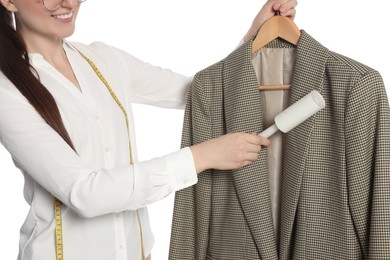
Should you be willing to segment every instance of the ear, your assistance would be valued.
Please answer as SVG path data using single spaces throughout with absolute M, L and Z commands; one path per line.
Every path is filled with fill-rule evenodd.
M 18 11 L 15 5 L 9 0 L 1 0 L 1 4 L 9 11 L 12 12 L 16 12 Z

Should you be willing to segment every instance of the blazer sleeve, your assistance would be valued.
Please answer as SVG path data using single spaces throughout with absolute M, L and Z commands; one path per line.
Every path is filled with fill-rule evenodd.
M 211 208 L 211 170 L 207 170 L 198 176 L 198 181 L 197 185 L 176 192 L 175 197 L 172 227 L 169 255 L 169 260 L 189 260 L 206 259 L 206 255 L 208 242 L 208 231 Z M 182 147 L 189 146 L 206 140 L 212 138 L 212 127 L 209 115 L 209 111 L 208 102 L 209 98 L 206 91 L 203 87 L 203 79 L 199 72 L 195 77 L 191 84 L 187 99 L 182 136 Z
M 366 259 L 390 259 L 390 136 L 390 112 L 387 94 L 380 74 L 375 71 L 370 71 L 361 77 L 352 90 L 348 102 L 345 120 L 346 154 L 348 177 L 348 194 L 352 219 L 364 254 Z

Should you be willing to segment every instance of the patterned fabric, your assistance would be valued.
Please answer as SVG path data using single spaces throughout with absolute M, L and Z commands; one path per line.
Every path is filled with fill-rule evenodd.
M 314 89 L 320 91 L 326 102 L 327 107 L 285 135 L 285 156 L 283 174 L 280 245 L 276 245 L 273 225 L 267 171 L 266 149 L 261 150 L 259 159 L 249 166 L 233 171 L 208 170 L 200 174 L 197 185 L 177 192 L 175 198 L 169 260 L 194 260 L 207 259 L 218 260 L 265 259 L 269 260 L 282 259 L 328 259 L 390 259 L 390 110 L 384 84 L 378 72 L 358 62 L 328 50 L 303 30 L 297 49 L 297 54 L 290 98 L 290 105 Z M 263 131 L 263 126 L 260 96 L 254 70 L 251 64 L 251 51 L 252 39 L 240 47 L 223 60 L 197 73 L 191 85 L 186 108 L 182 140 L 182 146 L 189 146 L 226 133 L 244 131 Z M 266 47 L 290 47 L 281 40 L 276 40 Z

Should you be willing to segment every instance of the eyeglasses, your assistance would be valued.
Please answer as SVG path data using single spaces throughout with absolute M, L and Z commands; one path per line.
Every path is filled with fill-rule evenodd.
M 64 0 L 42 0 L 42 3 L 43 7 L 46 11 L 51 12 L 55 11 L 59 9 Z M 87 0 L 77 0 L 78 4 L 85 2 Z

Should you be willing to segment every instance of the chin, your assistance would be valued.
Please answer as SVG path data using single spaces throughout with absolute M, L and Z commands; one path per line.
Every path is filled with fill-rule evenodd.
M 72 36 L 74 34 L 75 28 L 73 28 L 73 29 L 62 32 L 60 36 L 62 38 L 66 38 Z

